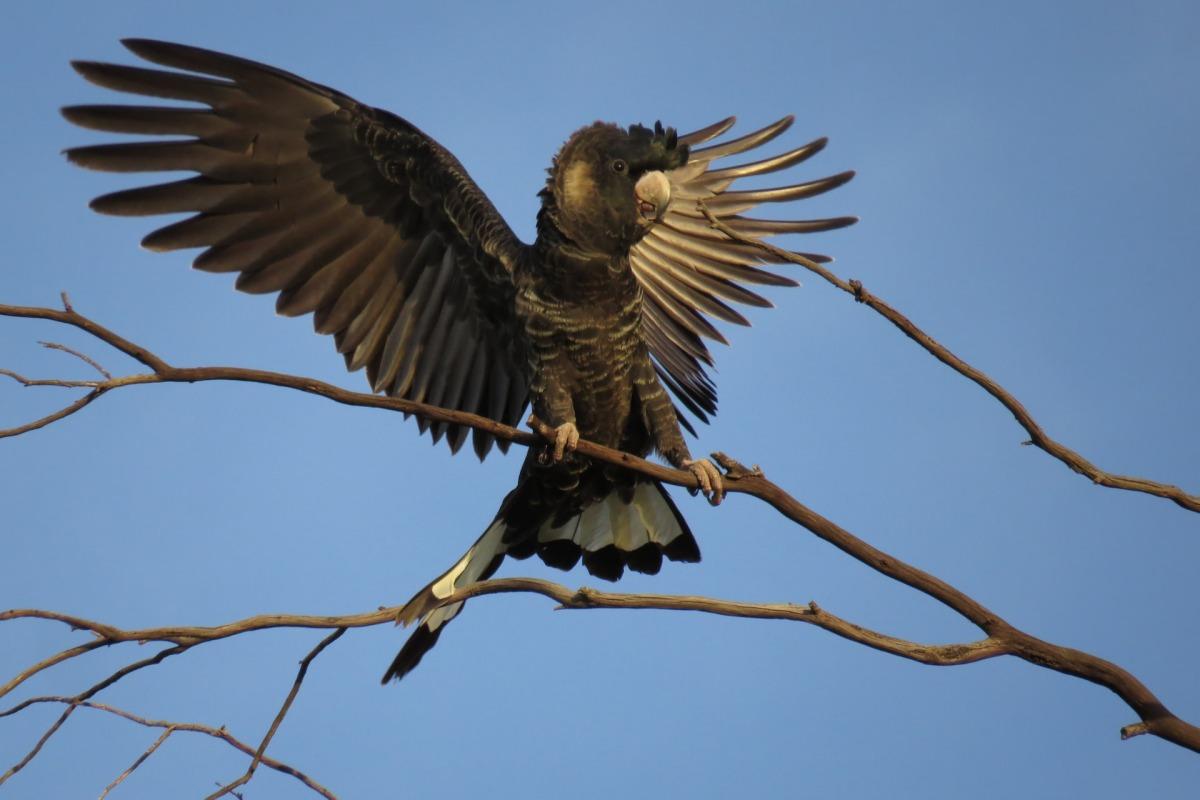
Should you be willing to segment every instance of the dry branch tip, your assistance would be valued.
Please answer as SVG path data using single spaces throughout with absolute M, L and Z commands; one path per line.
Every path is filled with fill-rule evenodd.
M 1132 724 L 1121 727 L 1120 733 L 1121 739 L 1125 740 L 1150 733 L 1150 728 L 1149 723 L 1145 721 Z

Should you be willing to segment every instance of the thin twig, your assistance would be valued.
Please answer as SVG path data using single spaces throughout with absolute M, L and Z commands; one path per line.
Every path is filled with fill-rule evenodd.
M 6 429 L 0 429 L 0 438 L 6 438 L 21 435 L 47 426 L 75 413 L 88 405 L 103 394 L 105 389 L 97 388 L 73 402 L 68 406 L 44 417 L 22 425 Z
M 0 375 L 8 377 L 26 387 L 46 387 L 71 388 L 84 388 L 95 389 L 103 382 L 94 380 L 36 379 L 27 377 L 9 369 L 0 368 Z
M 265 750 L 274 736 L 295 699 L 303 682 L 310 664 L 324 649 L 343 635 L 348 628 L 340 627 L 320 641 L 301 662 L 298 672 L 289 693 L 255 752 L 250 764 L 244 774 L 234 781 L 222 787 L 216 792 L 208 796 L 205 800 L 214 800 L 227 794 L 234 793 L 235 789 L 249 782 L 264 756 Z
M 148 368 L 157 371 L 168 367 L 167 363 L 143 348 L 127 340 L 75 311 L 65 292 L 61 294 L 64 306 L 62 310 L 40 307 L 32 307 L 0 305 L 0 316 L 43 319 L 70 325 L 86 332 L 140 362 Z
M 68 346 L 59 343 L 44 341 L 37 342 L 44 348 L 58 350 L 70 354 L 81 360 L 93 368 L 98 372 L 107 380 L 111 380 L 113 377 L 111 373 L 90 357 Z
M 176 655 L 187 650 L 188 646 L 178 646 L 162 650 L 153 656 L 125 666 L 83 692 L 73 697 L 71 703 L 60 716 L 45 732 L 30 751 L 0 777 L 0 785 L 24 768 L 41 750 L 49 739 L 58 731 L 82 701 L 87 700 L 99 692 L 133 672 L 159 663 L 170 656 Z M 0 715 L 5 716 L 20 710 L 28 704 L 24 704 L 7 711 Z
M 112 790 L 120 784 L 158 749 L 176 729 L 174 726 L 168 726 L 158 738 L 125 770 L 105 788 L 98 800 L 104 800 Z
M 68 307 L 64 310 L 47 308 L 0 305 L 0 316 L 51 320 L 79 328 L 150 368 L 153 373 L 133 375 L 85 384 L 94 391 L 70 406 L 36 422 L 10 429 L 0 429 L 0 438 L 14 436 L 44 426 L 74 413 L 107 391 L 134 385 L 165 383 L 190 383 L 206 381 L 237 381 L 280 386 L 318 395 L 348 405 L 377 408 L 419 415 L 432 421 L 458 424 L 490 432 L 501 438 L 527 445 L 540 444 L 540 438 L 528 432 L 511 427 L 482 416 L 397 398 L 354 392 L 314 379 L 261 370 L 225 367 L 176 368 L 146 348 L 136 344 Z
M 64 650 L 54 655 L 42 660 L 20 672 L 6 683 L 0 686 L 0 697 L 3 697 L 19 685 L 43 670 L 70 659 L 107 645 L 109 641 L 97 640 Z M 15 616 L 5 616 L 14 612 L 5 612 L 0 615 L 0 621 L 23 616 L 19 610 Z M 11 711 L 0 712 L 0 717 L 7 716 Z M 47 615 L 41 618 L 52 618 Z M 36 615 L 27 615 L 31 617 Z
M 1176 486 L 1132 476 L 1119 475 L 1102 470 L 1080 454 L 1050 437 L 1016 397 L 984 373 L 963 360 L 918 327 L 899 311 L 865 289 L 860 281 L 842 279 L 822 265 L 800 254 L 783 249 L 761 240 L 741 235 L 715 216 L 702 200 L 697 200 L 697 207 L 712 227 L 738 243 L 753 246 L 778 259 L 804 267 L 881 315 L 933 356 L 982 388 L 1003 405 L 1031 437 L 1027 443 L 1037 447 L 1099 485 L 1163 497 L 1190 511 L 1200 512 L 1200 496 L 1189 494 Z

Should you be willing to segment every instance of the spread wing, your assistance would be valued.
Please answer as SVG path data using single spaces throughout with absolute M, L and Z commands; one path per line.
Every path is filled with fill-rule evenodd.
M 667 173 L 671 186 L 671 202 L 663 219 L 631 251 L 631 266 L 644 290 L 643 334 L 661 379 L 685 407 L 703 421 L 716 410 L 716 389 L 704 366 L 714 363 L 703 338 L 726 342 L 709 317 L 747 326 L 749 322 L 725 301 L 770 308 L 771 302 L 746 288 L 744 284 L 795 286 L 795 281 L 757 267 L 772 260 L 767 252 L 734 241 L 712 228 L 695 203 L 702 199 L 711 212 L 739 234 L 756 239 L 774 234 L 828 231 L 855 223 L 855 217 L 794 221 L 752 219 L 741 215 L 762 203 L 796 200 L 824 193 L 849 181 L 855 173 L 845 172 L 826 178 L 777 188 L 730 191 L 731 185 L 740 178 L 772 173 L 802 162 L 823 149 L 827 140 L 823 138 L 776 156 L 737 165 L 717 166 L 716 161 L 747 152 L 775 139 L 793 123 L 791 115 L 760 130 L 720 144 L 696 147 L 725 133 L 736 121 L 731 117 L 678 139 L 692 148 L 688 164 Z M 812 261 L 829 262 L 828 256 L 805 253 Z
M 373 391 L 480 414 L 511 425 L 518 424 L 528 397 L 528 371 L 513 310 L 512 268 L 523 246 L 454 156 L 407 121 L 286 72 L 254 62 L 198 48 L 147 40 L 124 40 L 125 46 L 147 61 L 184 72 L 75 61 L 74 68 L 93 84 L 135 94 L 186 102 L 194 105 L 89 105 L 64 108 L 65 118 L 88 129 L 171 138 L 75 148 L 66 152 L 70 160 L 85 167 L 116 172 L 191 171 L 196 177 L 108 194 L 92 201 L 94 210 L 116 215 L 194 214 L 147 235 L 142 245 L 155 250 L 204 247 L 193 266 L 206 271 L 239 273 L 236 288 L 253 293 L 278 293 L 277 311 L 290 316 L 313 313 L 315 330 L 332 335 L 350 370 L 365 369 Z M 452 451 L 460 448 L 469 429 L 421 422 L 437 442 L 445 434 Z M 476 431 L 473 444 L 481 459 L 491 447 L 493 437 Z

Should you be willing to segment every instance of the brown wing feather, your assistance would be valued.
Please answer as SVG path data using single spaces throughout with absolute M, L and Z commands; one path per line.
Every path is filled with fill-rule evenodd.
M 255 293 L 279 292 L 277 309 L 286 316 L 313 313 L 316 330 L 332 335 L 350 370 L 365 368 L 373 389 L 409 399 L 423 400 L 517 424 L 527 400 L 529 379 L 513 309 L 512 268 L 523 246 L 454 156 L 407 121 L 323 86 L 264 64 L 193 47 L 147 40 L 126 40 L 124 44 L 141 59 L 176 71 L 77 61 L 74 68 L 94 84 L 137 95 L 204 104 L 205 108 L 120 105 L 73 106 L 62 110 L 67 119 L 90 130 L 173 137 L 76 148 L 67 152 L 69 160 L 86 167 L 115 172 L 192 171 L 197 177 L 112 193 L 92 201 L 95 211 L 121 215 L 194 214 L 148 234 L 143 244 L 155 250 L 205 247 L 193 264 L 203 270 L 238 273 L 237 289 Z M 445 435 L 454 451 L 464 442 L 467 430 L 443 425 L 433 427 L 435 441 Z M 481 459 L 493 445 L 492 436 L 476 433 L 474 446 Z

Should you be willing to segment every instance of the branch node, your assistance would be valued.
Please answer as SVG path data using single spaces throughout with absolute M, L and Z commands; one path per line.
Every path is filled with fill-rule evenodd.
M 568 607 L 590 607 L 594 605 L 592 595 L 594 590 L 585 586 L 580 586 L 571 597 Z
M 753 477 L 763 478 L 765 476 L 761 468 L 757 464 L 749 468 L 740 462 L 721 451 L 711 452 L 711 457 L 725 470 L 726 476 L 734 480 L 738 480 Z
M 864 288 L 862 282 L 857 279 L 850 279 L 848 283 L 852 290 L 853 297 L 856 302 L 862 303 L 866 301 L 866 293 Z

